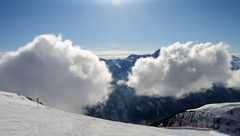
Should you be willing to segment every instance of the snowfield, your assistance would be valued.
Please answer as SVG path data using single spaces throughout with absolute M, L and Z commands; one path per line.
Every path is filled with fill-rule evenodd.
M 192 109 L 187 111 L 188 113 L 192 112 L 196 114 L 192 117 L 194 118 L 198 118 L 199 122 L 198 124 L 208 124 L 208 126 L 213 126 L 213 127 L 221 132 L 228 133 L 232 135 L 240 135 L 240 102 L 237 102 L 233 103 L 229 103 L 211 104 L 205 105 L 201 107 L 196 109 Z
M 171 118 L 168 119 L 161 122 L 161 126 L 168 127 L 168 126 L 183 127 L 205 128 L 210 128 L 218 131 L 224 133 L 236 136 L 240 136 L 240 102 L 236 102 L 234 103 L 228 103 L 208 104 L 203 106 L 195 109 L 190 109 L 180 113 Z
M 66 112 L 54 109 L 41 105 L 36 102 L 31 101 L 23 96 L 12 93 L 0 91 L 0 135 L 3 136 L 142 136 L 176 136 L 222 136 L 226 135 L 207 129 L 172 129 L 156 128 L 152 127 L 129 124 L 110 121 L 99 119 L 77 114 L 71 113 Z

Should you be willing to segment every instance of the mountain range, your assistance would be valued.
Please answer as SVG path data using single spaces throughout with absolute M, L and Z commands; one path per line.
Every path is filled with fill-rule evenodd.
M 236 102 L 240 101 L 240 90 L 232 88 L 228 88 L 223 85 L 219 84 L 214 84 L 213 87 L 209 88 L 197 93 L 191 93 L 182 98 L 166 97 L 158 97 L 140 96 L 136 96 L 134 88 L 130 88 L 123 84 L 116 83 L 121 80 L 127 81 L 128 75 L 131 71 L 131 69 L 134 65 L 137 60 L 141 58 L 151 57 L 155 58 L 159 57 L 160 53 L 160 49 L 151 54 L 141 55 L 137 55 L 133 54 L 124 59 L 110 59 L 108 60 L 104 59 L 100 59 L 105 62 L 113 76 L 113 80 L 112 84 L 114 87 L 114 91 L 110 95 L 108 101 L 105 103 L 101 103 L 97 105 L 90 107 L 86 107 L 86 114 L 90 116 L 117 121 L 134 123 L 139 124 L 151 124 L 156 121 L 163 119 L 180 111 L 197 107 L 207 104 L 211 103 L 232 102 Z M 231 62 L 232 66 L 232 70 L 238 70 L 240 67 L 240 59 L 232 54 L 232 60 Z

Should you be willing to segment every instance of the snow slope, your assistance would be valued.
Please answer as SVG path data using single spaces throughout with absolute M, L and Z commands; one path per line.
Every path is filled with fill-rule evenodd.
M 205 105 L 201 107 L 200 108 L 187 110 L 174 116 L 174 117 L 170 118 L 162 123 L 163 126 L 167 126 L 186 127 L 195 127 L 210 128 L 218 130 L 218 131 L 232 135 L 236 135 L 236 136 L 240 135 L 240 102 L 236 102 L 234 103 L 227 103 L 211 104 Z
M 156 128 L 144 126 L 114 122 L 85 116 L 77 114 L 69 113 L 50 108 L 29 100 L 25 97 L 13 93 L 3 92 L 0 91 L 0 135 L 3 136 L 67 136 L 113 136 L 153 136 L 158 135 L 173 136 L 175 135 L 180 136 L 221 136 L 225 135 L 217 132 L 206 129 L 172 129 Z

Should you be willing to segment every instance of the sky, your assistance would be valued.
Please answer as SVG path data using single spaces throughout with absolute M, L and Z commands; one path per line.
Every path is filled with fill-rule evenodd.
M 94 51 L 119 50 L 130 51 L 155 50 L 167 45 L 173 44 L 178 41 L 183 42 L 193 41 L 197 43 L 204 42 L 212 42 L 216 44 L 221 41 L 230 45 L 230 51 L 240 51 L 240 1 L 238 0 L 0 0 L 0 52 L 15 50 L 31 41 L 35 37 L 42 34 L 61 34 L 64 38 L 73 40 L 75 44 L 80 45 L 83 49 L 94 50 Z

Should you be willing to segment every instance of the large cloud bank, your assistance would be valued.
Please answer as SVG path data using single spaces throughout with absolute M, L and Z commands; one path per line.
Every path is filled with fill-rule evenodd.
M 82 109 L 84 106 L 96 104 L 107 99 L 109 92 L 110 94 L 109 87 L 111 80 L 111 76 L 104 62 L 100 62 L 98 57 L 90 52 L 83 50 L 78 46 L 74 46 L 70 40 L 63 40 L 61 36 L 47 35 L 42 35 L 37 37 L 30 43 L 14 52 L 5 53 L 0 59 L 0 90 L 17 92 L 27 96 L 36 97 L 40 98 L 47 105 L 58 108 L 76 112 Z
M 228 81 L 227 86 L 230 87 L 236 88 L 240 88 L 240 70 L 236 70 L 238 71 L 234 71 L 232 72 L 232 76 Z
M 215 83 L 220 83 L 227 84 L 227 83 L 231 86 L 238 87 L 240 82 L 239 81 L 240 72 L 238 71 L 233 73 L 230 68 L 231 56 L 228 51 L 228 46 L 223 43 L 220 43 L 215 45 L 211 43 L 205 43 L 193 45 L 192 43 L 187 43 L 183 44 L 179 43 L 176 43 L 172 45 L 161 49 L 161 55 L 157 59 L 149 58 L 143 58 L 138 60 L 135 65 L 132 69 L 132 73 L 129 75 L 127 84 L 131 87 L 135 88 L 137 95 L 160 96 L 173 96 L 180 97 L 191 92 L 196 92 L 202 90 L 203 88 L 207 88 L 211 87 Z

